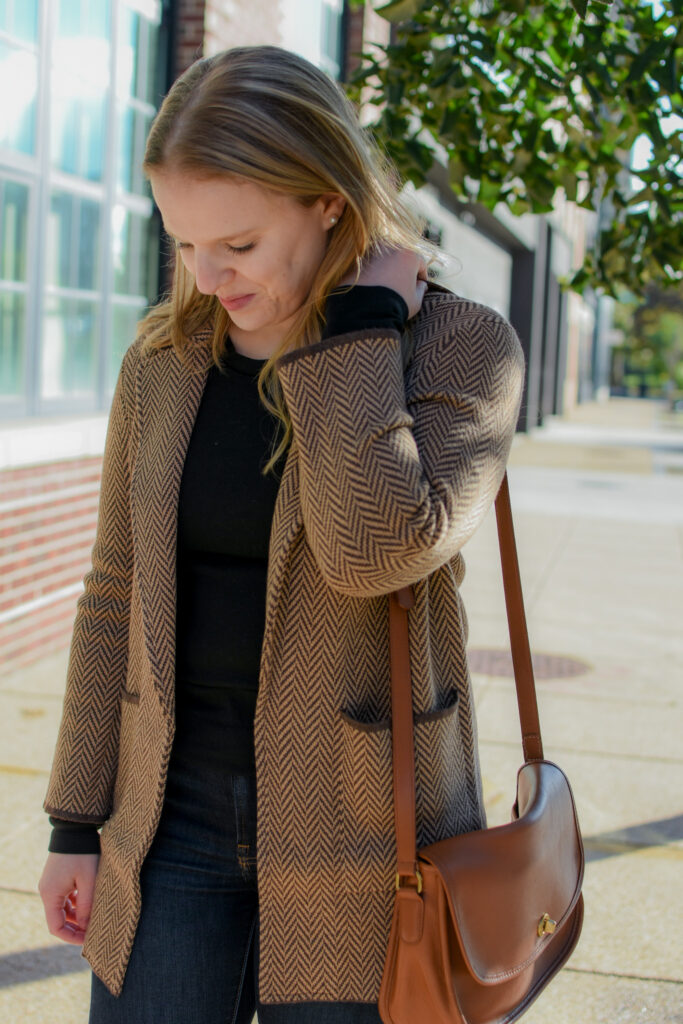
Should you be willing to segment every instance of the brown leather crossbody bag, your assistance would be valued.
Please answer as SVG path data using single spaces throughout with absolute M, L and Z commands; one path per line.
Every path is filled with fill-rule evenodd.
M 524 762 L 518 773 L 516 799 L 510 824 L 451 837 L 417 850 L 413 724 L 407 612 L 413 603 L 412 587 L 390 595 L 390 631 L 392 690 L 392 735 L 397 864 L 397 891 L 379 1002 L 380 1015 L 385 1024 L 508 1024 L 520 1017 L 568 959 L 579 938 L 583 916 L 582 888 L 584 853 L 573 797 L 564 772 L 543 757 L 535 688 L 506 475 L 495 503 L 511 646 L 521 725 Z

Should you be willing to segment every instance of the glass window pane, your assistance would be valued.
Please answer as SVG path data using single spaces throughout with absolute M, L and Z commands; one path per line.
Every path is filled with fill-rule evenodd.
M 128 294 L 130 276 L 135 273 L 131 269 L 135 254 L 131 252 L 131 225 L 132 215 L 120 205 L 115 207 L 112 213 L 112 251 L 114 275 L 114 292 L 121 294 Z
M 104 173 L 106 141 L 106 97 L 93 97 L 84 102 L 83 135 L 82 157 L 80 167 L 81 175 L 91 181 L 101 181 Z
M 77 174 L 79 163 L 79 140 L 80 132 L 79 101 L 77 97 L 73 97 L 62 76 L 53 75 L 52 84 L 52 121 L 51 156 L 53 165 L 68 173 Z
M 48 283 L 55 286 L 70 287 L 73 276 L 71 270 L 73 242 L 74 198 L 66 193 L 54 193 L 52 197 L 48 217 L 46 245 L 46 263 Z
M 134 95 L 137 67 L 137 22 L 138 16 L 127 7 L 123 6 L 120 12 L 120 40 L 118 45 L 117 62 L 117 95 L 122 96 L 130 96 Z
M 144 314 L 147 307 L 145 305 L 135 306 L 113 304 L 112 311 L 111 346 L 109 355 L 107 384 L 110 391 L 114 389 L 123 355 L 135 338 L 137 331 L 137 324 Z
M 118 117 L 117 164 L 118 170 L 117 174 L 118 186 L 123 191 L 132 192 L 133 160 L 134 138 L 134 111 L 129 105 L 120 105 Z
M 119 131 L 117 147 L 118 170 L 117 174 L 118 184 L 121 190 L 140 195 L 152 195 L 149 185 L 142 172 L 142 165 L 146 140 L 153 115 L 143 113 L 127 105 L 121 105 L 119 109 Z
M 26 298 L 23 294 L 0 292 L 0 396 L 17 396 L 22 394 L 24 385 L 24 355 L 26 312 Z
M 117 90 L 119 97 L 132 96 L 145 102 L 156 103 L 156 45 L 158 34 L 154 25 L 142 15 L 124 6 L 121 10 L 120 40 L 117 61 Z
M 15 182 L 0 179 L 0 278 L 5 280 L 22 281 L 26 279 L 27 269 L 27 261 L 29 190 L 28 186 Z
M 0 104 L 0 145 L 31 155 L 35 148 L 35 132 L 37 85 L 38 80 L 36 59 L 32 54 L 0 42 L 0 96 L 5 98 Z M 11 103 L 6 98 L 11 96 Z
M 13 25 L 11 31 L 17 37 L 27 42 L 33 43 L 37 42 L 38 28 L 38 0 L 15 0 L 14 5 L 14 12 Z
M 53 46 L 53 64 L 51 80 L 52 123 L 51 155 L 53 164 L 66 172 L 100 182 L 104 173 L 107 112 L 110 85 L 111 13 L 109 0 L 58 0 L 57 34 Z
M 55 191 L 52 196 L 48 218 L 46 253 L 48 283 L 55 286 L 94 290 L 99 288 L 101 217 L 101 208 L 98 203 L 73 196 L 68 193 Z
M 133 155 L 132 174 L 133 178 L 132 185 L 132 191 L 137 194 L 151 197 L 151 188 L 142 171 L 142 166 L 147 138 L 154 114 L 145 114 L 138 112 L 135 118 L 135 147 Z
M 156 105 L 158 99 L 156 78 L 157 72 L 158 49 L 156 45 L 158 38 L 158 34 L 151 22 L 141 19 L 141 53 L 145 56 L 141 63 L 141 69 L 139 89 L 139 98 Z
M 99 321 L 99 307 L 96 302 L 67 299 L 51 296 L 47 301 L 43 327 L 43 340 L 41 358 L 41 394 L 43 398 L 91 398 L 95 395 L 97 364 L 97 345 Z
M 58 7 L 58 14 L 56 23 L 58 36 L 77 36 L 81 34 L 82 19 L 81 4 L 81 0 L 59 0 Z
M 78 257 L 78 270 L 76 285 L 79 289 L 90 290 L 96 290 L 99 286 L 100 238 L 100 229 L 101 209 L 98 203 L 86 200 L 79 200 L 80 207 Z
M 111 34 L 111 9 L 110 0 L 86 0 L 86 30 L 88 35 L 92 38 L 109 38 Z
M 102 180 L 104 169 L 106 135 L 106 112 L 107 94 L 93 89 L 92 85 L 60 68 L 54 70 L 52 78 L 52 164 L 65 172 L 94 181 Z
M 153 235 L 157 234 L 155 224 L 148 218 L 129 212 L 123 206 L 119 205 L 114 208 L 112 215 L 112 243 L 114 278 L 114 292 L 123 295 L 137 295 L 152 300 L 156 292 L 156 274 L 154 270 L 158 259 L 157 246 L 153 244 Z
M 58 48 L 62 54 L 64 50 L 63 42 L 68 42 L 79 49 L 86 66 L 90 65 L 94 55 L 101 56 L 103 48 L 108 49 L 111 33 L 111 8 L 109 0 L 57 0 L 58 12 L 56 23 L 56 42 L 60 44 Z

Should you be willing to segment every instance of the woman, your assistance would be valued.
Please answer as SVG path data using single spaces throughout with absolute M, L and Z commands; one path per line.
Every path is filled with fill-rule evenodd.
M 264 1024 L 374 1022 L 394 891 L 387 594 L 406 584 L 416 585 L 411 627 L 420 844 L 484 825 L 472 703 L 465 657 L 466 622 L 458 591 L 465 569 L 459 552 L 495 498 L 514 433 L 524 372 L 519 344 L 510 326 L 497 313 L 427 284 L 424 242 L 337 86 L 309 63 L 276 47 L 239 48 L 196 63 L 174 84 L 151 129 L 144 166 L 178 256 L 171 298 L 149 314 L 123 362 L 111 412 L 96 543 L 75 623 L 63 718 L 46 803 L 55 830 L 40 888 L 51 933 L 82 946 L 94 970 L 90 1022 L 250 1022 L 256 1003 Z

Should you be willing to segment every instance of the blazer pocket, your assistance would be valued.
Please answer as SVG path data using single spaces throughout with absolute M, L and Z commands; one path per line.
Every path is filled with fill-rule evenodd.
M 344 847 L 345 884 L 352 888 L 374 891 L 393 885 L 396 859 L 391 734 L 391 723 L 387 720 L 368 722 L 359 721 L 342 711 L 340 715 L 342 735 L 341 781 Z M 456 695 L 451 695 L 445 707 L 415 716 L 416 802 L 418 846 L 426 845 L 437 836 L 445 836 L 452 822 L 459 817 L 456 808 L 459 801 L 456 791 L 465 786 L 465 764 L 460 747 Z
M 457 693 L 453 693 L 444 709 L 417 716 L 415 726 L 416 808 L 417 843 L 418 849 L 449 836 L 475 828 L 470 793 L 471 787 L 462 735 Z

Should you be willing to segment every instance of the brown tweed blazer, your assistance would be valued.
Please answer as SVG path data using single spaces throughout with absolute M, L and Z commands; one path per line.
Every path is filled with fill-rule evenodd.
M 404 382 L 399 335 L 370 330 L 325 341 L 282 358 L 279 372 L 295 430 L 274 512 L 270 546 L 266 620 L 255 728 L 258 796 L 258 878 L 261 921 L 260 996 L 266 1002 L 377 1000 L 393 900 L 394 849 L 389 716 L 388 591 L 415 582 L 417 602 L 410 616 L 420 844 L 484 825 L 472 701 L 465 652 L 467 624 L 459 593 L 465 567 L 459 550 L 481 521 L 499 488 L 517 420 L 524 369 L 517 335 L 498 313 L 440 290 L 430 289 L 413 324 L 414 354 Z M 63 716 L 45 808 L 63 819 L 102 823 L 100 869 L 83 953 L 113 993 L 120 992 L 140 913 L 139 871 L 159 821 L 174 729 L 175 569 L 177 499 L 185 454 L 210 364 L 209 336 L 197 335 L 186 363 L 169 348 L 145 356 L 138 341 L 127 351 L 114 397 L 105 454 L 97 537 L 74 628 Z

